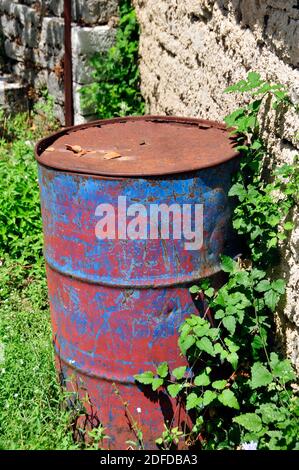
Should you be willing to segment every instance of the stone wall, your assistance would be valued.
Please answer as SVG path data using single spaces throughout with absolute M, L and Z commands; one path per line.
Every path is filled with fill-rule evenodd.
M 259 71 L 264 79 L 284 83 L 289 87 L 293 101 L 299 103 L 299 75 L 298 71 L 299 55 L 299 2 L 294 0 L 134 0 L 141 28 L 140 48 L 141 62 L 142 91 L 147 103 L 148 111 L 155 114 L 194 116 L 219 120 L 242 103 L 242 97 L 222 93 L 227 86 L 245 77 L 248 71 Z M 299 366 L 299 346 L 298 342 L 299 324 L 299 230 L 298 226 L 293 232 L 283 256 L 283 262 L 280 270 L 288 285 L 285 305 L 281 305 L 280 322 L 280 333 L 291 359 Z M 265 121 L 265 132 L 269 140 L 270 150 L 278 161 L 291 161 L 298 152 L 298 140 L 294 137 L 299 128 L 299 117 L 289 112 L 282 118 L 273 115 Z M 294 214 L 294 220 L 298 221 L 298 216 Z
M 64 122 L 64 84 L 63 77 L 64 37 L 63 0 L 26 0 L 20 1 L 0 0 L 0 48 L 0 66 L 15 77 L 23 82 L 32 86 L 31 92 L 46 87 L 55 100 L 55 113 L 62 123 Z M 72 6 L 73 77 L 75 123 L 83 122 L 93 117 L 91 110 L 81 108 L 78 92 L 81 86 L 91 80 L 90 70 L 88 66 L 88 58 L 95 52 L 107 49 L 113 42 L 115 32 L 113 20 L 118 12 L 118 0 L 74 0 Z

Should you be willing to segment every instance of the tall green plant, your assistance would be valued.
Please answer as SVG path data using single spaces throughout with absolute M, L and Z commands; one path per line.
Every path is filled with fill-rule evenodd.
M 271 184 L 263 179 L 263 169 L 267 148 L 260 136 L 259 112 L 264 101 L 271 100 L 273 109 L 290 104 L 287 92 L 282 85 L 273 85 L 263 81 L 258 73 L 249 73 L 247 78 L 228 88 L 227 92 L 245 92 L 253 96 L 249 104 L 235 111 L 226 118 L 227 125 L 234 127 L 240 149 L 243 153 L 240 170 L 236 177 L 229 194 L 237 200 L 233 221 L 236 231 L 248 241 L 248 259 L 234 260 L 228 257 L 221 257 L 221 267 L 227 276 L 227 282 L 216 292 L 207 279 L 189 290 L 195 295 L 204 292 L 207 306 L 212 310 L 215 322 L 214 326 L 204 317 L 193 315 L 184 322 L 180 329 L 179 346 L 189 365 L 170 370 L 167 363 L 162 363 L 153 371 L 148 371 L 135 376 L 137 381 L 150 387 L 155 391 L 162 387 L 174 398 L 195 416 L 193 430 L 185 438 L 190 443 L 199 443 L 204 449 L 299 449 L 298 434 L 299 400 L 294 394 L 291 385 L 295 378 L 295 374 L 289 361 L 278 356 L 273 347 L 273 314 L 285 289 L 285 283 L 283 279 L 270 280 L 266 270 L 277 261 L 276 252 L 278 242 L 286 238 L 285 232 L 292 228 L 292 224 L 285 220 L 292 206 L 296 204 L 299 178 L 298 173 L 298 164 L 286 165 L 274 171 Z M 157 439 L 157 444 L 169 449 L 164 434 Z M 171 434 L 172 423 L 168 423 Z
M 44 91 L 43 96 L 44 101 L 36 104 L 31 115 L 23 113 L 12 116 L 6 116 L 4 112 L 0 109 L 0 259 L 10 258 L 10 262 L 16 262 L 32 266 L 36 268 L 42 264 L 42 227 L 40 211 L 39 190 L 37 176 L 37 167 L 34 157 L 34 144 L 37 139 L 43 136 L 45 131 L 50 131 L 57 128 L 57 123 L 53 114 L 53 101 Z M 12 273 L 16 270 L 12 269 Z
M 96 54 L 90 61 L 93 70 L 92 74 L 94 82 L 82 88 L 82 105 L 93 109 L 99 118 L 106 118 L 144 113 L 144 102 L 140 92 L 140 77 L 138 63 L 139 28 L 135 12 L 130 0 L 121 0 L 119 9 L 120 17 L 114 45 L 106 52 Z

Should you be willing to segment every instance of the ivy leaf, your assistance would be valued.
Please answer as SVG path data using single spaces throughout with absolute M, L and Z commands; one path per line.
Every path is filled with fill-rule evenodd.
M 271 285 L 272 289 L 273 289 L 280 294 L 284 294 L 286 285 L 285 281 L 282 279 L 278 279 L 274 281 L 273 281 Z
M 272 374 L 269 371 L 264 365 L 258 362 L 257 362 L 252 366 L 251 371 L 252 376 L 251 381 L 251 385 L 253 389 L 255 389 L 261 387 L 266 386 L 272 382 L 273 378 Z
M 233 421 L 244 427 L 247 431 L 251 431 L 258 432 L 262 429 L 262 421 L 260 417 L 257 414 L 253 413 L 247 413 L 233 418 Z
M 207 321 L 205 324 L 198 325 L 195 327 L 194 328 L 194 332 L 198 337 L 202 337 L 208 334 L 208 333 L 210 329 L 210 325 Z
M 233 369 L 236 370 L 238 365 L 238 362 L 239 358 L 237 353 L 236 352 L 232 352 L 232 353 L 227 354 L 226 358 L 228 362 L 232 365 Z
M 203 337 L 196 342 L 196 346 L 202 351 L 203 351 L 212 356 L 216 355 L 215 354 L 213 345 L 209 338 L 205 337 Z
M 267 248 L 269 249 L 273 247 L 277 246 L 277 237 L 274 237 L 270 239 L 267 243 Z
M 224 272 L 233 273 L 236 263 L 233 259 L 228 256 L 223 256 L 225 255 L 221 256 L 221 268 Z
M 152 384 L 153 380 L 154 380 L 154 376 L 153 372 L 149 371 L 147 371 L 141 374 L 134 375 L 135 380 L 143 384 L 149 385 L 147 384 Z
M 236 409 L 239 409 L 239 405 L 237 400 L 234 394 L 231 390 L 227 389 L 224 389 L 220 395 L 218 395 L 218 400 L 225 406 Z
M 280 240 L 285 240 L 287 237 L 285 234 L 280 232 L 280 233 L 277 234 L 277 238 Z
M 226 387 L 227 381 L 225 380 L 217 380 L 219 381 L 215 381 L 212 383 L 212 387 L 218 390 L 222 390 Z
M 253 280 L 258 280 L 262 279 L 266 275 L 265 271 L 260 270 L 256 268 L 253 268 L 251 272 L 251 276 Z
M 277 305 L 280 298 L 280 295 L 272 289 L 265 292 L 264 299 L 265 299 L 265 303 L 271 311 L 274 311 L 276 306 Z
M 257 140 L 254 141 L 251 146 L 252 149 L 257 150 L 261 148 L 262 147 L 262 143 L 261 141 L 257 139 Z M 256 100 L 260 103 L 261 103 L 261 100 Z
M 177 379 L 179 380 L 183 378 L 186 371 L 186 366 L 182 366 L 177 368 L 176 368 L 172 371 L 172 375 Z
M 279 224 L 280 220 L 280 216 L 278 215 L 272 215 L 268 217 L 267 222 L 273 227 L 277 226 Z
M 231 334 L 232 335 L 234 334 L 236 327 L 236 321 L 234 317 L 230 315 L 228 316 L 223 318 L 223 324 L 225 327 Z
M 214 316 L 215 319 L 222 319 L 225 315 L 225 314 L 224 310 L 221 309 L 217 310 L 217 311 Z
M 262 339 L 260 335 L 256 334 L 253 339 L 251 343 L 251 348 L 252 346 L 253 351 L 258 351 L 264 347 L 264 344 Z
M 220 343 L 216 343 L 214 347 L 215 354 L 219 354 L 222 361 L 226 359 L 229 354 L 222 346 Z
M 272 288 L 269 280 L 263 280 L 259 282 L 255 288 L 258 292 L 265 292 Z
M 194 384 L 197 386 L 206 386 L 210 384 L 210 379 L 206 372 L 204 372 L 196 376 L 194 380 Z
M 247 76 L 247 80 L 253 85 L 259 86 L 261 83 L 261 77 L 259 73 L 255 72 L 249 72 Z
M 283 383 L 287 383 L 288 382 L 296 379 L 296 375 L 290 362 L 288 359 L 282 360 L 281 361 L 276 353 L 271 353 L 270 356 L 270 362 L 271 370 L 274 376 L 279 378 Z
M 227 304 L 229 300 L 229 296 L 227 292 L 223 286 L 218 292 L 216 297 L 213 302 L 213 303 L 222 307 L 226 307 Z
M 285 419 L 285 415 L 275 404 L 271 403 L 266 403 L 261 405 L 260 406 L 258 412 L 261 414 L 262 420 L 265 424 L 270 424 L 276 421 L 282 421 Z
M 196 422 L 192 429 L 192 433 L 194 433 L 198 435 L 200 433 L 203 423 L 204 425 L 204 420 L 202 416 L 198 416 L 196 419 Z
M 167 389 L 171 397 L 174 398 L 177 396 L 180 391 L 182 387 L 181 384 L 171 384 L 169 385 L 168 385 Z
M 293 229 L 294 228 L 294 224 L 291 222 L 286 222 L 283 227 L 284 227 L 284 229 L 288 231 Z
M 224 118 L 225 123 L 230 127 L 232 127 L 236 126 L 240 119 L 242 119 L 243 116 L 245 116 L 245 112 L 246 112 L 245 108 L 238 108 L 238 109 L 234 111 L 230 114 Z
M 230 340 L 229 338 L 225 338 L 224 341 L 228 348 L 230 352 L 235 352 L 239 350 L 240 349 L 238 345 L 236 345 L 234 341 Z
M 209 288 L 208 289 L 204 291 L 205 296 L 209 297 L 209 298 L 213 296 L 214 294 L 214 288 L 211 287 Z
M 164 362 L 160 364 L 159 365 L 157 368 L 157 372 L 160 377 L 165 378 L 168 374 L 168 366 L 167 362 Z
M 198 286 L 194 285 L 189 288 L 189 292 L 193 294 L 200 292 L 200 288 Z
M 201 402 L 201 399 L 193 392 L 187 396 L 186 405 L 186 410 L 190 410 L 197 407 Z
M 234 92 L 239 91 L 242 86 L 246 85 L 246 81 L 244 80 L 242 80 L 238 82 L 232 85 L 231 85 L 224 90 L 225 93 Z M 241 110 L 239 109 L 238 109 L 232 113 L 232 114 L 236 113 Z
M 193 336 L 189 335 L 184 338 L 180 337 L 179 340 L 179 346 L 183 354 L 186 355 L 187 350 L 195 343 L 195 339 Z
M 210 287 L 210 281 L 209 279 L 205 279 L 201 281 L 200 284 L 200 288 L 204 291 Z
M 210 328 L 207 334 L 214 342 L 219 336 L 220 334 L 220 332 L 219 328 Z
M 163 379 L 159 378 L 154 378 L 152 382 L 152 390 L 155 391 L 161 386 L 163 385 Z
M 245 287 L 249 287 L 250 285 L 250 280 L 249 273 L 245 271 L 240 271 L 235 274 L 235 279 L 238 284 L 243 286 Z
M 203 397 L 203 405 L 206 406 L 210 404 L 213 400 L 217 398 L 217 396 L 216 392 L 210 390 L 206 390 Z

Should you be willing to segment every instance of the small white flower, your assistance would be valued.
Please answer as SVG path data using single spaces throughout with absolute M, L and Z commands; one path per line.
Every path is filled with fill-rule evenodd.
M 250 442 L 241 444 L 241 449 L 244 450 L 257 450 L 258 444 L 257 442 L 251 441 Z
M 15 393 L 14 396 L 14 398 L 17 398 L 18 397 L 18 393 Z
M 142 411 L 140 407 L 139 407 L 135 410 L 137 410 L 137 413 L 141 413 Z

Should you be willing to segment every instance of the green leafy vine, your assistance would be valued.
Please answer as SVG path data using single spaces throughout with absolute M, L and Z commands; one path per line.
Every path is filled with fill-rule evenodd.
M 119 116 L 144 114 L 144 101 L 140 92 L 140 76 L 138 64 L 139 28 L 135 12 L 130 0 L 121 0 L 119 8 L 119 22 L 114 45 L 106 52 L 98 53 L 92 57 L 90 63 L 92 70 L 93 82 L 81 89 L 82 101 L 84 107 L 92 108 L 99 118 L 107 118 Z
M 204 293 L 207 308 L 213 312 L 214 326 L 205 316 L 191 315 L 180 327 L 179 347 L 188 364 L 170 371 L 166 362 L 159 365 L 155 370 L 136 375 L 134 379 L 156 391 L 161 387 L 193 416 L 194 427 L 187 436 L 168 423 L 166 430 L 157 440 L 157 444 L 166 450 L 183 438 L 189 446 L 198 445 L 204 449 L 299 449 L 297 437 L 298 431 L 299 401 L 294 392 L 292 385 L 297 377 L 289 360 L 279 357 L 273 345 L 273 314 L 285 290 L 285 281 L 281 279 L 272 280 L 269 276 L 269 270 L 278 260 L 279 246 L 286 238 L 293 225 L 288 219 L 292 207 L 296 204 L 299 179 L 297 161 L 292 165 L 284 165 L 272 171 L 270 182 L 265 180 L 264 175 L 267 162 L 267 147 L 261 136 L 259 117 L 263 105 L 270 102 L 274 111 L 291 105 L 287 91 L 282 85 L 270 84 L 262 80 L 259 74 L 251 72 L 247 78 L 228 88 L 226 92 L 247 93 L 251 98 L 249 104 L 231 113 L 225 120 L 228 126 L 233 128 L 242 154 L 240 169 L 233 182 L 229 195 L 237 201 L 233 216 L 233 227 L 247 242 L 246 257 L 235 260 L 225 256 L 221 257 L 221 267 L 227 276 L 227 281 L 219 290 L 215 290 L 208 278 L 189 289 L 194 296 Z

